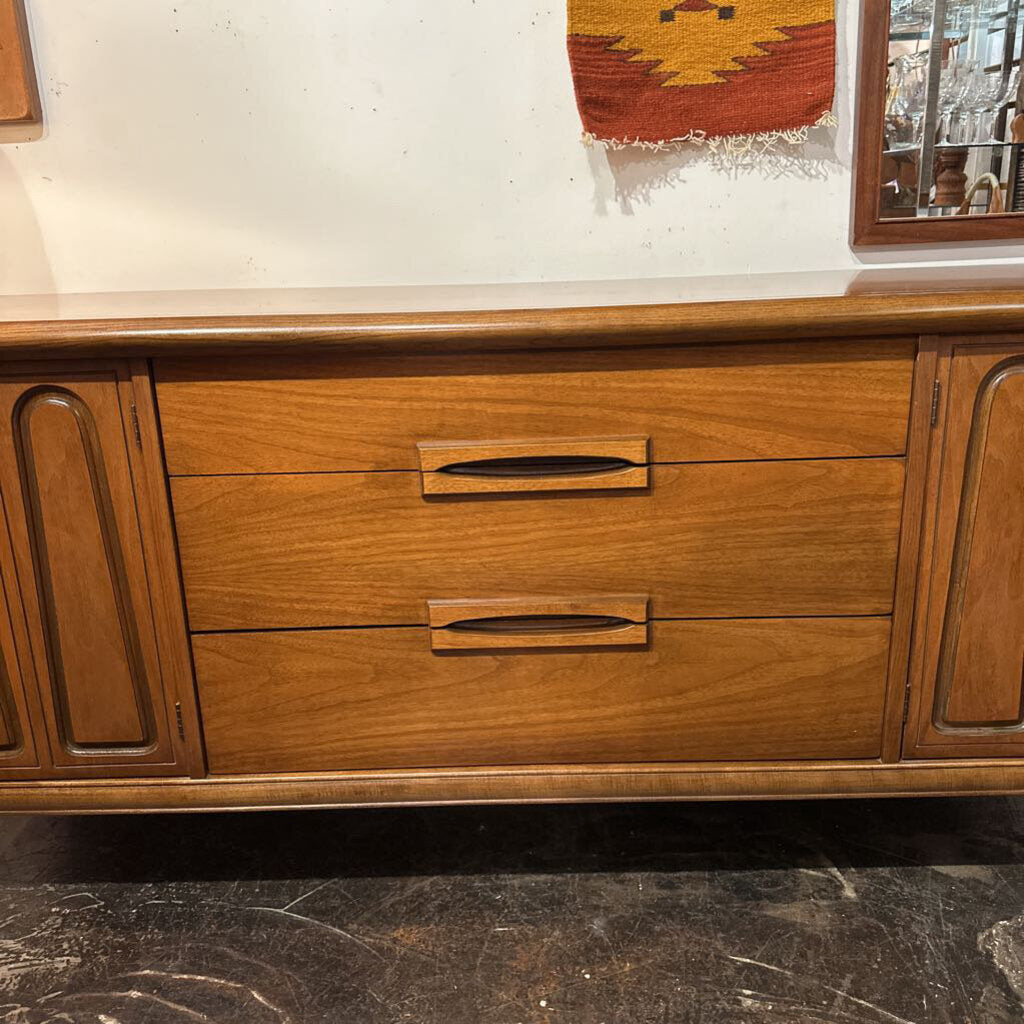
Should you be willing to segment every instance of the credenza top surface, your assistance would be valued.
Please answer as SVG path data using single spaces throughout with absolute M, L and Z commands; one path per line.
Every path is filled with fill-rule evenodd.
M 1024 266 L 1010 265 L 997 268 L 957 268 L 961 275 L 870 271 L 845 280 L 844 292 L 812 275 L 791 274 L 782 295 L 742 298 L 760 290 L 718 280 L 717 287 L 667 287 L 639 292 L 611 282 L 607 289 L 516 290 L 515 286 L 437 289 L 416 299 L 417 289 L 290 289 L 253 293 L 249 299 L 209 299 L 219 293 L 176 293 L 175 301 L 146 303 L 116 296 L 40 297 L 36 303 L 0 297 L 0 358 L 207 354 L 284 354 L 350 351 L 377 352 L 427 352 L 665 344 L 912 335 L 1018 332 L 1024 329 Z M 636 294 L 655 298 L 642 304 L 622 300 Z M 564 304 L 584 297 L 590 304 Z

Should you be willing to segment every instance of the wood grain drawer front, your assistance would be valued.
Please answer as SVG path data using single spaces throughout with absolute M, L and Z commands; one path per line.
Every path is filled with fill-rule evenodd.
M 650 645 L 644 648 L 539 651 L 524 653 L 431 653 L 424 627 L 272 633 L 210 634 L 193 638 L 210 771 L 216 773 L 311 771 L 353 768 L 811 758 L 873 758 L 879 754 L 889 619 L 837 619 L 652 622 Z
M 649 491 L 424 499 L 415 473 L 330 474 L 176 478 L 172 491 L 191 629 L 200 631 L 426 623 L 426 599 L 489 598 L 599 593 L 649 593 L 651 617 L 847 614 L 887 614 L 891 611 L 903 475 L 901 458 L 753 463 L 724 463 L 653 467 Z
M 914 346 L 910 341 L 859 341 L 632 349 L 577 353 L 542 352 L 448 357 L 348 357 L 342 359 L 197 359 L 157 360 L 157 390 L 170 474 L 281 473 L 417 468 L 418 442 L 649 435 L 653 461 L 675 462 L 902 454 L 905 450 Z

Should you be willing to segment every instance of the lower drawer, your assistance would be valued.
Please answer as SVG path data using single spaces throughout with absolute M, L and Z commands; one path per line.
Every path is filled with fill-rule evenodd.
M 319 771 L 365 768 L 709 760 L 756 760 L 875 757 L 879 756 L 890 619 L 863 618 L 652 621 L 647 646 L 488 652 L 431 652 L 426 628 L 410 627 L 201 635 L 192 639 L 210 769 L 214 774 Z

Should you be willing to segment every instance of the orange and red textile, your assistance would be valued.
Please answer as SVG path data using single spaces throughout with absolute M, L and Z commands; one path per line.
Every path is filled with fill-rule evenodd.
M 734 136 L 772 137 L 798 131 L 828 120 L 832 106 L 835 74 L 835 0 L 598 0 L 569 0 L 568 46 L 577 100 L 586 135 L 613 144 L 653 144 Z

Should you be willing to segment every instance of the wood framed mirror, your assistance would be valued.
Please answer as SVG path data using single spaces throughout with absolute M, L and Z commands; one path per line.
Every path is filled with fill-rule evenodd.
M 41 117 L 40 101 L 35 72 L 33 66 L 26 15 L 22 0 L 0 0 L 0 125 L 24 125 L 37 123 Z
M 863 0 L 858 96 L 853 225 L 853 245 L 910 244 L 1024 238 L 1024 84 L 1021 79 L 1024 0 Z

